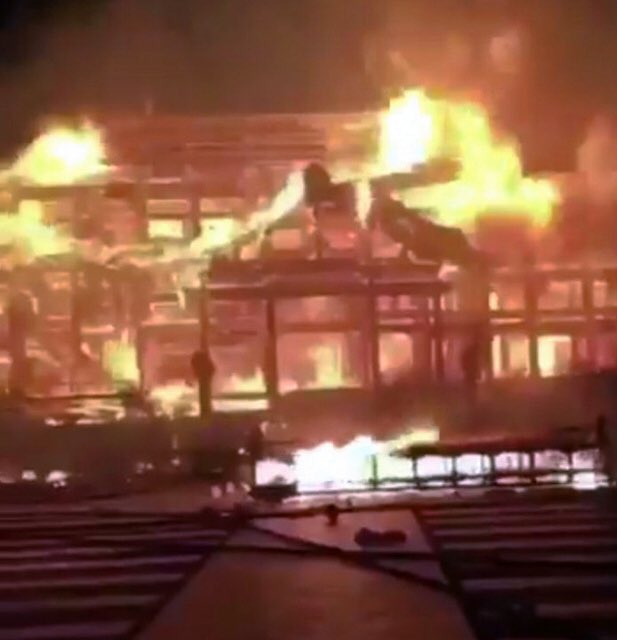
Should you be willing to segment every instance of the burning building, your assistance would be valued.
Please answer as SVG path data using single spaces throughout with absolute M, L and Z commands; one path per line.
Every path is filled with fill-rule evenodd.
M 569 211 L 586 198 L 585 177 L 524 176 L 515 141 L 494 129 L 489 114 L 478 104 L 450 102 L 416 90 L 405 92 L 380 113 L 188 119 L 156 116 L 105 118 L 77 129 L 51 128 L 6 168 L 3 178 L 2 252 L 4 349 L 2 372 L 8 403 L 45 402 L 64 416 L 75 397 L 83 399 L 73 421 L 105 421 L 133 411 L 180 417 L 197 414 L 211 404 L 215 412 L 241 410 L 284 412 L 293 402 L 305 436 L 323 439 L 332 422 L 314 418 L 327 398 L 344 397 L 350 432 L 367 427 L 366 398 L 386 397 L 393 388 L 410 401 L 404 420 L 415 412 L 447 424 L 443 388 L 454 394 L 464 377 L 462 355 L 472 333 L 482 326 L 483 343 L 478 374 L 487 384 L 502 385 L 612 367 L 615 363 L 613 267 L 583 245 L 567 249 L 565 227 L 585 228 Z M 206 399 L 193 366 L 195 352 L 208 353 L 213 363 L 211 388 Z M 304 171 L 309 165 L 326 167 L 327 193 L 309 198 Z M 461 259 L 461 246 L 483 260 Z

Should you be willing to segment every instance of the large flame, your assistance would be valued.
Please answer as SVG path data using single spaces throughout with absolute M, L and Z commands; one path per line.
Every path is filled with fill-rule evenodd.
M 193 255 L 204 255 L 209 256 L 216 252 L 224 251 L 246 238 L 263 235 L 269 228 L 287 215 L 291 213 L 302 203 L 304 196 L 304 184 L 302 172 L 294 171 L 289 175 L 283 188 L 277 193 L 268 206 L 253 213 L 245 224 L 241 224 L 235 221 L 231 221 L 218 227 L 210 225 L 203 225 L 201 235 L 191 243 L 190 250 Z
M 275 459 L 264 459 L 257 464 L 256 479 L 258 485 L 285 483 L 290 484 L 295 483 L 299 492 L 330 490 L 351 490 L 373 486 L 380 487 L 408 487 L 412 475 L 412 462 L 407 458 L 397 454 L 419 445 L 439 443 L 439 430 L 434 427 L 411 429 L 401 436 L 389 441 L 377 441 L 369 436 L 359 436 L 343 446 L 338 446 L 331 442 L 325 442 L 310 449 L 302 449 L 295 452 L 291 465 Z M 603 485 L 605 476 L 594 467 L 594 462 L 588 453 L 578 453 L 570 460 L 563 452 L 546 450 L 536 452 L 533 456 L 533 464 L 544 480 L 564 484 L 571 484 L 578 488 L 592 488 Z M 455 459 L 436 453 L 432 455 L 421 456 L 415 461 L 416 478 L 440 487 L 456 471 L 461 477 L 467 475 L 469 484 L 482 484 L 482 479 L 492 472 L 488 456 L 476 453 L 462 454 Z M 498 454 L 494 459 L 494 466 L 497 471 L 509 473 L 512 479 L 519 475 L 526 476 L 532 467 L 531 457 L 514 451 Z M 577 475 L 573 478 L 568 475 L 570 464 Z
M 11 167 L 1 176 L 5 180 L 12 178 L 31 184 L 44 185 L 68 185 L 103 174 L 108 169 L 105 160 L 105 149 L 100 131 L 88 124 L 80 129 L 54 128 L 44 133 L 20 154 Z M 30 262 L 38 257 L 61 254 L 72 251 L 75 247 L 75 241 L 59 229 L 46 221 L 42 203 L 30 200 L 20 202 L 17 212 L 0 213 L 0 244 L 11 248 L 10 259 L 12 264 L 22 264 Z
M 33 143 L 22 152 L 10 169 L 10 175 L 23 181 L 40 185 L 67 185 L 104 174 L 107 170 L 105 145 L 100 130 L 89 124 L 77 129 L 62 127 L 53 128 L 39 136 Z
M 286 480 L 294 479 L 300 491 L 325 487 L 338 488 L 369 483 L 377 472 L 381 478 L 404 478 L 409 476 L 409 461 L 395 455 L 397 451 L 415 445 L 433 443 L 439 440 L 439 430 L 434 427 L 425 427 L 411 430 L 401 436 L 389 441 L 378 441 L 369 436 L 358 436 L 345 445 L 338 446 L 331 442 L 325 442 L 310 449 L 300 449 L 295 452 L 293 458 L 293 470 L 285 473 L 279 462 L 272 460 L 265 460 L 259 463 L 257 471 L 257 483 L 263 484 L 282 476 Z
M 125 333 L 119 340 L 111 340 L 104 343 L 102 354 L 102 362 L 103 368 L 110 377 L 116 386 L 120 388 L 133 388 L 139 385 L 140 377 L 140 372 L 138 364 L 137 350 L 133 341 L 132 342 Z
M 152 402 L 156 413 L 171 418 L 183 415 L 197 415 L 199 412 L 198 394 L 196 388 L 189 385 L 181 381 L 177 381 L 155 387 L 149 392 L 149 398 Z
M 37 201 L 20 201 L 17 213 L 6 213 L 0 214 L 0 244 L 10 248 L 10 260 L 12 265 L 27 264 L 37 257 L 57 255 L 69 252 L 73 246 L 72 239 L 60 232 L 56 227 L 46 224 L 42 204 Z
M 334 343 L 324 343 L 311 348 L 309 352 L 309 356 L 314 365 L 314 376 L 312 381 L 309 386 L 322 389 L 327 389 L 338 388 L 348 386 L 355 386 L 355 381 L 346 377 L 344 371 L 344 360 L 341 345 Z
M 559 199 L 559 193 L 552 181 L 524 176 L 517 143 L 512 139 L 497 135 L 486 110 L 479 104 L 432 99 L 421 90 L 410 90 L 391 102 L 390 107 L 380 118 L 379 167 L 383 173 L 407 170 L 420 163 L 433 159 L 455 159 L 461 164 L 456 180 L 446 184 L 412 189 L 400 195 L 408 206 L 431 208 L 442 223 L 466 228 L 473 227 L 477 217 L 483 214 L 505 214 L 524 217 L 535 226 L 544 227 L 550 222 L 554 207 Z
M 392 100 L 388 109 L 380 114 L 379 119 L 380 137 L 378 165 L 381 172 L 385 173 L 408 172 L 415 166 L 424 162 L 431 156 L 435 142 L 436 120 L 435 104 L 421 91 L 407 91 L 400 96 Z

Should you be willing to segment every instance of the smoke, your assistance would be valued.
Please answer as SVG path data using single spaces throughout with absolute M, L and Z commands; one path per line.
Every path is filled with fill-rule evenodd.
M 370 2 L 359 1 L 358 10 L 350 17 L 346 0 L 311 0 L 297 3 L 286 0 L 266 0 L 250 3 L 245 0 L 185 0 L 109 0 L 98 2 L 71 2 L 72 11 L 55 9 L 52 17 L 34 27 L 20 26 L 21 45 L 29 54 L 0 67 L 0 90 L 5 98 L 0 103 L 0 120 L 4 123 L 5 156 L 9 156 L 36 136 L 39 118 L 51 115 L 96 115 L 98 111 L 128 112 L 143 111 L 149 103 L 157 113 L 208 113 L 305 111 L 321 108 L 358 108 L 351 103 L 362 93 L 361 35 Z
M 583 141 L 578 149 L 577 158 L 577 167 L 584 179 L 584 183 L 590 197 L 598 204 L 608 204 L 617 200 L 617 132 L 614 121 L 606 115 L 598 115 L 590 122 Z
M 490 38 L 488 45 L 488 54 L 489 60 L 492 66 L 498 73 L 508 76 L 519 74 L 521 70 L 523 54 L 523 41 L 521 33 L 517 28 L 512 27 Z
M 1 134 L 4 141 L 3 155 L 8 158 L 37 135 L 42 119 L 59 115 L 96 115 L 101 111 L 141 111 L 148 100 L 165 107 L 174 106 L 196 94 L 207 95 L 209 83 L 203 77 L 208 67 L 203 59 L 198 60 L 190 55 L 191 40 L 169 18 L 170 3 L 163 0 L 109 0 L 105 2 L 80 2 L 81 11 L 55 11 L 53 19 L 19 27 L 22 39 L 21 47 L 28 51 L 0 74 L 0 90 L 5 98 L 0 103 L 0 120 L 5 124 Z M 186 3 L 178 3 L 174 16 L 181 17 Z

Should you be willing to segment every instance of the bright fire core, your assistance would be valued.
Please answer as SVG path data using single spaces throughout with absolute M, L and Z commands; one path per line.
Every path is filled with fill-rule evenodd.
M 380 117 L 380 143 L 378 167 L 381 173 L 408 171 L 415 166 L 434 159 L 452 159 L 460 163 L 456 179 L 445 184 L 416 189 L 400 194 L 407 206 L 431 209 L 439 221 L 445 224 L 472 230 L 476 219 L 483 214 L 505 214 L 527 218 L 535 227 L 544 227 L 550 222 L 554 208 L 559 200 L 559 193 L 552 181 L 524 176 L 517 142 L 510 137 L 497 133 L 485 108 L 478 104 L 434 99 L 421 90 L 409 90 L 391 102 L 390 107 Z

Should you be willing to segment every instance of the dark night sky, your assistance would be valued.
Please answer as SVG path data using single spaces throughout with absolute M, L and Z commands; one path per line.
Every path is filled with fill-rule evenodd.
M 403 51 L 422 78 L 442 75 L 444 42 L 452 35 L 466 39 L 477 48 L 475 63 L 455 78 L 455 84 L 481 84 L 488 92 L 503 93 L 501 120 L 521 138 L 534 164 L 542 165 L 549 154 L 557 165 L 566 161 L 586 122 L 600 110 L 617 110 L 617 85 L 612 76 L 617 50 L 617 0 L 25 0 L 4 0 L 0 5 L 0 146 L 5 152 L 32 136 L 40 119 L 50 114 L 77 113 L 111 108 L 123 111 L 141 109 L 147 99 L 152 99 L 158 111 L 205 113 L 360 109 L 377 104 L 391 75 L 384 58 L 385 43 Z M 507 91 L 487 73 L 482 47 L 491 36 L 512 25 L 524 33 L 524 66 Z

